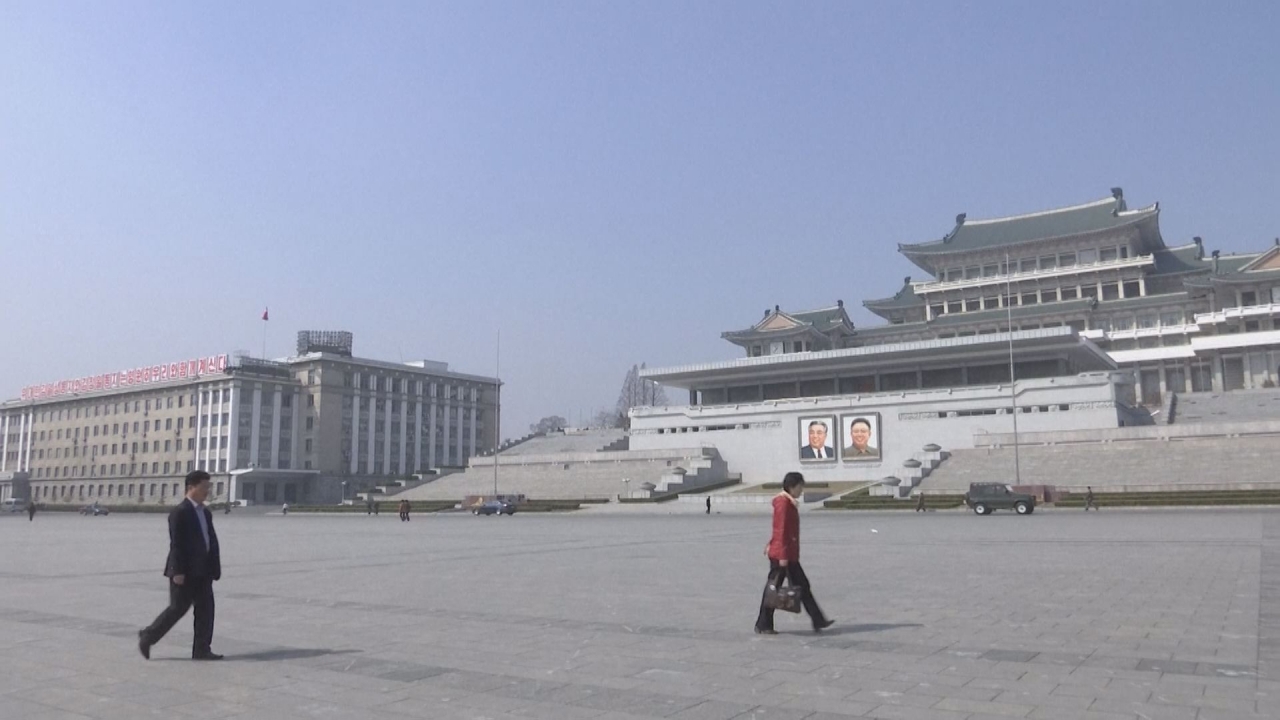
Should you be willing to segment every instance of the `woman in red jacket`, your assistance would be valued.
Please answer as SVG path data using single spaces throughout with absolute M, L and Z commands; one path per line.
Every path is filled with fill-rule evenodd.
M 766 555 L 770 561 L 769 585 L 781 584 L 784 576 L 792 586 L 803 588 L 802 603 L 812 622 L 815 633 L 830 626 L 835 622 L 824 616 L 812 594 L 809 582 L 799 561 L 800 554 L 798 500 L 803 492 L 805 479 L 801 473 L 791 472 L 784 476 L 782 492 L 773 499 L 772 537 L 766 548 Z M 755 630 L 756 634 L 776 634 L 773 621 L 774 610 L 765 606 L 763 596 Z

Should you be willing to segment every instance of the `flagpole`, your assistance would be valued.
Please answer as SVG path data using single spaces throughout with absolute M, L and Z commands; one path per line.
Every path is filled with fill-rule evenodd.
M 495 399 L 495 449 L 493 457 L 494 495 L 496 499 L 498 493 L 498 476 L 499 450 L 501 442 L 501 425 L 500 402 L 501 389 L 500 368 L 500 328 L 497 335 L 497 344 L 495 358 L 495 369 L 497 384 Z

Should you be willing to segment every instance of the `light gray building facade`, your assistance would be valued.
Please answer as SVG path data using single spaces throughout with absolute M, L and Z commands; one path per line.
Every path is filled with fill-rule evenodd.
M 273 361 L 224 355 L 26 388 L 21 398 L 0 404 L 0 486 L 26 480 L 37 503 L 173 503 L 182 497 L 181 478 L 196 467 L 214 475 L 214 501 L 232 500 L 259 503 L 337 501 L 389 477 L 405 477 L 449 467 L 465 467 L 468 458 L 495 445 L 498 393 L 497 379 L 451 371 L 444 362 L 391 363 L 353 357 L 350 333 L 303 333 L 295 356 Z

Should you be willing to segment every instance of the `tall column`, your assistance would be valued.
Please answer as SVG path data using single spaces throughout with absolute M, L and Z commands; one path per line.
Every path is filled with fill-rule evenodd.
M 5 414 L 0 425 L 0 472 L 4 472 L 7 467 L 8 445 L 8 441 L 10 421 L 10 416 Z
M 299 456 L 300 452 L 299 445 L 300 427 L 302 411 L 302 394 L 300 390 L 295 388 L 292 393 L 291 424 L 290 469 L 298 469 L 300 465 Z
M 450 460 L 450 448 L 451 434 L 452 414 L 451 399 L 448 386 L 445 386 L 445 395 L 443 409 L 443 447 L 445 456 L 441 461 L 441 465 L 448 465 Z
M 417 399 L 415 410 L 415 436 L 414 440 L 415 450 L 414 473 L 421 472 L 422 458 L 423 454 L 422 439 L 424 435 L 422 421 L 423 396 L 419 392 Z
M 237 462 L 239 446 L 238 439 L 239 417 L 241 398 L 241 385 L 238 380 L 231 388 L 230 418 L 228 432 L 227 472 L 237 469 Z M 228 499 L 235 499 L 232 490 L 234 486 L 234 478 L 228 485 Z
M 382 455 L 384 473 L 391 474 L 391 427 L 392 423 L 391 402 L 392 402 L 390 392 L 387 398 L 384 402 L 384 412 L 383 423 L 384 429 Z
M 373 474 L 375 469 L 374 461 L 375 443 L 376 413 L 376 399 L 373 395 L 368 398 L 368 409 L 369 419 L 367 433 L 366 474 Z
M 25 444 L 25 455 L 22 470 L 29 473 L 31 469 L 30 462 L 34 437 L 34 426 L 36 418 L 36 414 L 34 408 L 28 413 L 27 430 L 27 436 Z
M 282 414 L 283 386 L 276 385 L 272 394 L 272 405 L 273 409 L 272 420 L 272 433 L 268 468 L 279 469 L 279 455 L 281 434 L 280 430 Z
M 467 453 L 469 457 L 474 457 L 476 453 L 477 427 L 478 407 L 476 391 L 473 388 L 469 407 L 470 413 L 469 434 L 468 449 Z
M 212 446 L 215 439 L 214 430 L 215 417 L 221 416 L 214 414 L 214 407 L 221 407 L 221 403 L 220 390 L 215 390 L 211 386 L 209 390 L 210 396 L 210 401 L 205 406 L 206 415 L 205 420 L 205 448 L 203 452 L 203 458 L 202 465 L 206 471 L 210 471 L 210 467 L 209 459 L 211 455 Z
M 25 410 L 20 414 L 17 454 L 16 465 L 18 471 L 23 471 L 24 455 L 24 444 L 26 435 L 27 419 L 27 414 Z
M 260 426 L 262 402 L 262 388 L 260 384 L 255 383 L 252 397 L 250 443 L 249 452 L 250 456 L 249 467 L 258 467 L 261 437 Z
M 399 474 L 404 475 L 409 475 L 409 469 L 407 466 L 407 428 L 408 394 L 401 398 L 400 417 L 399 456 L 398 460 L 399 468 Z
M 437 421 L 437 386 L 434 382 L 430 384 L 429 429 L 427 442 L 428 450 L 428 465 L 429 469 L 437 468 L 436 447 Z
M 196 401 L 192 408 L 196 410 L 195 419 L 192 428 L 194 435 L 194 447 L 192 460 L 198 470 L 200 467 L 200 450 L 199 445 L 202 434 L 204 415 L 204 390 L 197 384 L 195 388 Z
M 464 458 L 464 439 L 465 441 L 464 423 L 465 407 L 463 398 L 460 397 L 458 406 L 456 410 L 457 416 L 457 431 L 456 450 L 457 462 L 461 465 L 465 465 Z
M 357 381 L 356 385 L 357 389 L 354 391 L 352 399 L 352 422 L 350 440 L 350 446 L 349 473 L 353 475 L 358 474 L 359 469 L 360 423 L 361 397 Z

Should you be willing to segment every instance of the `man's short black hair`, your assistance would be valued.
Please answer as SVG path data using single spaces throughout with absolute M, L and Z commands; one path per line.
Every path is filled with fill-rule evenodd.
M 202 470 L 194 470 L 186 475 L 184 489 L 188 489 L 204 481 L 212 479 L 211 478 L 210 474 Z
M 850 428 L 852 431 L 852 427 L 860 423 L 865 424 L 870 432 L 872 426 L 870 420 L 866 418 L 862 417 L 858 417 L 853 420 L 850 424 Z
M 805 482 L 804 476 L 798 472 L 789 472 L 784 477 L 782 485 L 784 491 L 789 491 L 799 485 L 803 485 Z

